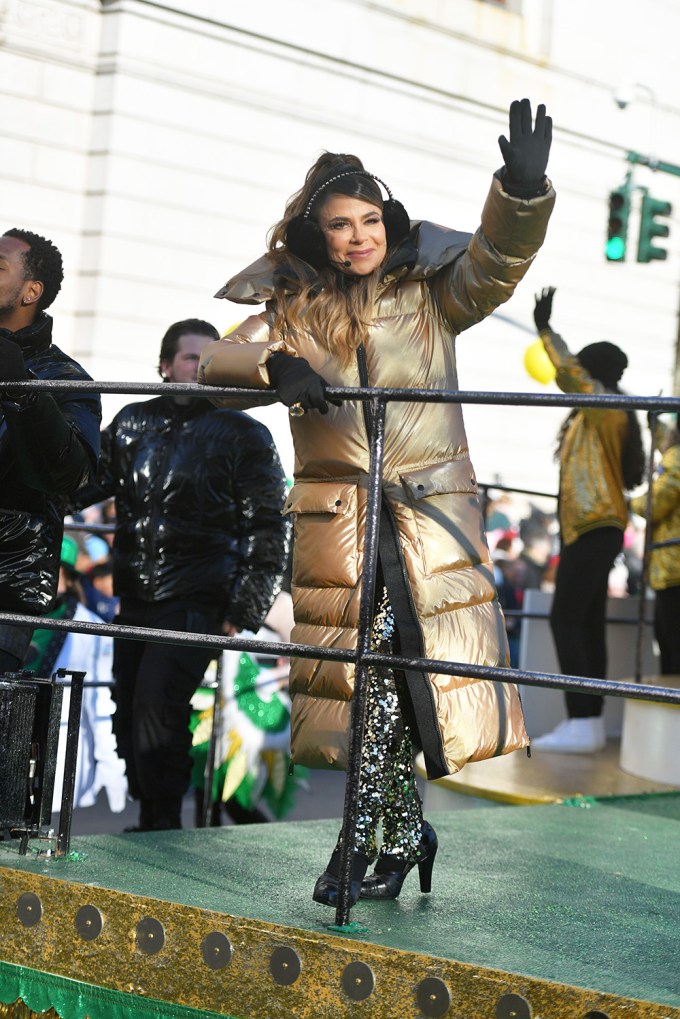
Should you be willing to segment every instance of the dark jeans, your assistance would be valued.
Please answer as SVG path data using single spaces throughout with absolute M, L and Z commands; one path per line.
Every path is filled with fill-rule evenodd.
M 655 592 L 654 629 L 656 639 L 659 644 L 661 675 L 680 675 L 680 585 L 675 585 Z
M 624 533 L 616 527 L 599 527 L 582 535 L 574 543 L 561 547 L 550 619 L 550 623 L 560 668 L 563 674 L 589 678 L 605 679 L 607 670 L 606 627 L 605 621 L 609 571 L 622 547 Z M 601 696 L 571 692 L 564 692 L 569 718 L 601 716 L 604 701 Z
M 119 755 L 125 759 L 130 795 L 136 799 L 153 801 L 180 800 L 189 787 L 191 767 L 190 699 L 202 679 L 211 658 L 216 656 L 216 650 L 158 642 L 116 639 L 114 645 L 114 697 L 116 705 L 113 721 Z M 155 604 L 127 601 L 123 598 L 117 622 L 121 624 L 207 634 L 219 632 L 219 613 L 210 607 L 173 601 Z

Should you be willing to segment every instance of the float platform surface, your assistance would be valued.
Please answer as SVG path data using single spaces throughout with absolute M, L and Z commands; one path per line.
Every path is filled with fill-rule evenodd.
M 548 753 L 536 750 L 529 759 L 524 753 L 515 753 L 468 764 L 457 774 L 429 782 L 425 787 L 426 806 L 430 802 L 434 809 L 446 809 L 447 794 L 466 795 L 491 801 L 517 805 L 531 805 L 555 803 L 578 797 L 608 798 L 613 796 L 636 797 L 659 792 L 680 792 L 677 786 L 629 774 L 620 768 L 620 740 L 611 738 L 602 750 L 591 754 Z M 422 779 L 427 778 L 422 754 L 416 758 L 416 772 Z
M 184 1009 L 242 1019 L 394 1017 L 583 1017 L 592 1012 L 612 1017 L 680 1018 L 680 792 L 528 807 L 504 806 L 429 814 L 440 839 L 431 895 L 420 894 L 416 869 L 408 877 L 398 901 L 359 902 L 351 911 L 351 929 L 334 930 L 335 911 L 312 902 L 311 891 L 334 846 L 340 821 L 324 820 L 171 832 L 76 837 L 68 857 L 18 856 L 16 842 L 0 843 L 0 986 L 23 989 L 34 979 L 44 990 L 50 974 L 89 1006 L 58 1013 L 67 1016 L 135 1016 L 154 1000 L 178 1006 L 147 1015 L 184 1015 Z M 117 996 L 117 1005 L 96 1008 L 96 987 Z

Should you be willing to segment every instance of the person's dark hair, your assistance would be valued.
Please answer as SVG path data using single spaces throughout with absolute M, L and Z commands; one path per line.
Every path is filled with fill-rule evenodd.
M 645 474 L 646 460 L 638 419 L 634 411 L 628 411 L 628 433 L 622 451 L 622 470 L 624 485 L 627 490 L 633 489 L 641 483 Z
M 584 369 L 607 389 L 614 393 L 622 393 L 618 383 L 628 364 L 627 356 L 619 347 L 607 341 L 602 341 L 585 346 L 576 356 Z M 641 483 L 645 469 L 645 456 L 639 423 L 635 411 L 627 411 L 628 427 L 621 453 L 621 462 L 623 482 L 626 490 L 634 489 Z M 580 409 L 574 408 L 567 417 L 560 428 L 555 455 L 556 460 L 560 460 L 562 447 L 568 427 Z
M 90 581 L 111 575 L 113 571 L 112 562 L 108 559 L 97 563 L 90 567 L 86 574 L 86 578 Z
M 220 339 L 220 335 L 216 327 L 206 321 L 195 318 L 191 318 L 174 323 L 168 328 L 162 340 L 159 357 L 158 372 L 162 375 L 162 361 L 172 361 L 178 352 L 180 339 L 186 335 L 192 334 L 205 336 L 215 340 Z
M 53 302 L 60 290 L 63 279 L 63 262 L 61 254 L 57 247 L 49 240 L 33 232 L 17 228 L 13 228 L 6 231 L 4 236 L 16 238 L 29 245 L 30 250 L 23 253 L 22 258 L 25 269 L 25 280 L 37 280 L 43 284 L 43 292 L 36 305 L 37 311 L 42 311 L 49 307 Z
M 617 391 L 617 384 L 628 365 L 627 354 L 616 345 L 608 341 L 601 341 L 587 345 L 576 356 L 583 368 L 595 379 L 599 381 L 607 388 L 613 391 Z

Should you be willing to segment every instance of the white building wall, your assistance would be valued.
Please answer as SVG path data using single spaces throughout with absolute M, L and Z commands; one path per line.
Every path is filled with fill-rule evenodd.
M 67 276 L 56 306 L 59 339 L 66 350 L 88 363 L 92 346 L 78 342 L 76 319 L 80 306 L 80 276 L 83 253 L 83 228 L 92 119 L 95 73 L 98 57 L 102 9 L 96 0 L 66 0 L 58 3 L 47 0 L 0 0 L 0 232 L 15 226 L 30 229 L 53 239 L 63 254 Z
M 550 168 L 559 196 L 545 247 L 510 303 L 459 339 L 461 389 L 550 393 L 527 375 L 522 354 L 533 339 L 533 293 L 546 284 L 558 287 L 553 322 L 574 349 L 608 337 L 626 349 L 631 363 L 623 382 L 631 393 L 671 393 L 680 270 L 680 179 L 637 167 L 634 179 L 674 205 L 668 261 L 639 266 L 634 260 L 635 225 L 626 265 L 606 264 L 603 253 L 608 191 L 622 182 L 629 148 L 680 165 L 680 67 L 675 50 L 680 31 L 680 3 L 669 0 L 516 0 L 505 5 L 475 0 L 254 0 L 167 0 L 0 0 L 0 110 L 4 127 L 0 168 L 0 226 L 25 226 L 50 236 L 64 252 L 68 277 L 54 310 L 60 343 L 102 381 L 154 380 L 160 338 L 170 322 L 189 316 L 205 317 L 226 331 L 249 311 L 211 296 L 228 277 L 262 253 L 267 231 L 321 149 L 354 152 L 389 184 L 414 218 L 428 218 L 462 229 L 475 229 L 493 170 L 502 163 L 496 137 L 507 130 L 507 106 L 524 95 L 546 103 L 556 125 Z M 561 409 L 468 407 L 465 415 L 478 478 L 547 491 L 557 488 L 552 452 Z M 285 415 L 278 407 L 257 412 L 275 433 L 288 469 L 291 462 Z M 628 107 L 619 110 L 612 93 L 623 83 L 635 84 Z M 106 397 L 106 419 L 127 398 Z

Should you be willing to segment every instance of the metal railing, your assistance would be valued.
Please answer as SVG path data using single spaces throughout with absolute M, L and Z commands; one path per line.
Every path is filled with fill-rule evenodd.
M 361 597 L 356 651 L 217 635 L 203 635 L 116 624 L 95 624 L 0 612 L 0 621 L 49 629 L 108 635 L 115 637 L 204 647 L 216 650 L 247 650 L 275 655 L 346 662 L 354 665 L 355 681 L 350 720 L 349 749 L 342 832 L 342 849 L 335 925 L 342 927 L 349 923 L 352 851 L 356 826 L 361 755 L 369 666 L 382 665 L 394 668 L 561 689 L 680 705 L 680 690 L 641 684 L 591 679 L 397 655 L 385 655 L 370 650 L 378 554 L 378 533 L 383 469 L 386 406 L 391 402 L 423 402 L 525 406 L 602 407 L 659 412 L 680 410 L 680 398 L 582 394 L 535 394 L 459 391 L 433 391 L 425 389 L 327 387 L 328 396 L 334 399 L 371 402 L 373 429 L 371 441 Z M 240 397 L 252 402 L 271 402 L 271 393 L 240 387 L 211 387 L 194 384 L 33 381 L 14 384 L 13 389 L 23 391 L 39 389 L 112 393 L 192 395 L 198 398 L 227 397 L 235 401 Z

